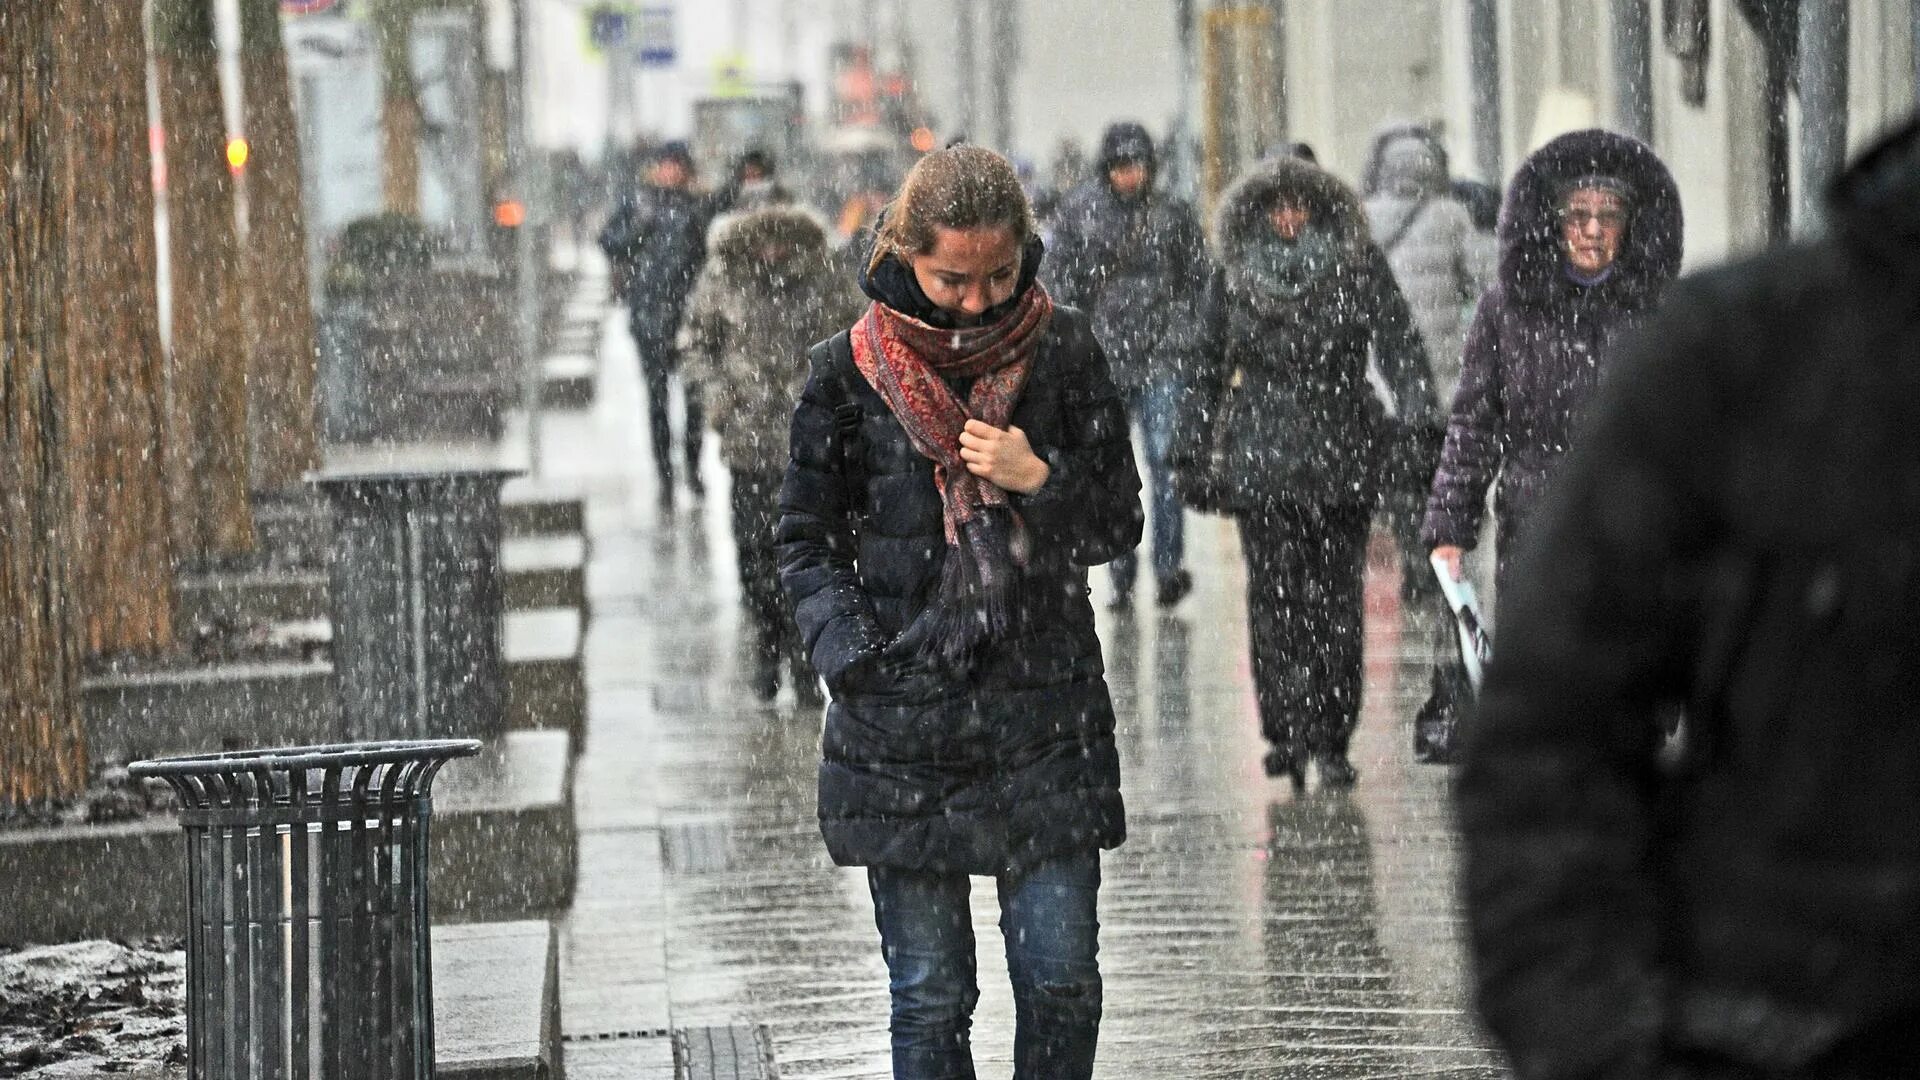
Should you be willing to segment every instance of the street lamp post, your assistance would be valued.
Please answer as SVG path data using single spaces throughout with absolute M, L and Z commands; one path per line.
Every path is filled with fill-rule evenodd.
M 1651 85 L 1651 32 L 1648 0 L 1612 0 L 1613 70 L 1616 121 L 1623 132 L 1650 143 L 1653 136 L 1653 115 Z
M 1848 57 L 1849 25 L 1847 0 L 1800 0 L 1800 32 L 1799 79 L 1801 106 L 1801 177 L 1800 210 L 1803 221 L 1811 218 L 1817 211 L 1826 182 L 1840 170 L 1845 158 L 1848 117 Z
M 990 83 L 991 140 L 994 147 L 1004 154 L 1011 154 L 1013 149 L 1012 85 L 1019 52 L 1017 25 L 1016 0 L 988 0 L 991 32 Z
M 975 44 L 977 23 L 975 0 L 956 0 L 957 21 L 955 47 L 956 65 L 958 69 L 957 120 L 960 132 L 970 138 L 977 137 L 978 116 L 976 99 L 977 65 Z
M 1504 177 L 1502 145 L 1503 131 L 1498 26 L 1498 0 L 1467 0 L 1467 29 L 1475 159 L 1482 181 L 1499 186 Z

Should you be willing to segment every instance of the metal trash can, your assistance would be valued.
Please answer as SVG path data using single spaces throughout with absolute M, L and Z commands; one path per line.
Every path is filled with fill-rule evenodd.
M 476 739 L 315 746 L 142 761 L 130 766 L 132 776 L 162 778 L 179 794 L 187 840 L 189 899 L 187 970 L 189 1076 L 200 1080 L 432 1080 L 434 1059 L 427 863 L 432 780 L 447 761 L 479 752 Z
M 328 498 L 333 518 L 329 578 L 336 691 L 348 739 L 443 738 L 471 735 L 486 739 L 505 732 L 506 681 L 502 655 L 504 592 L 500 566 L 500 487 L 514 470 L 479 469 L 330 471 L 311 478 Z

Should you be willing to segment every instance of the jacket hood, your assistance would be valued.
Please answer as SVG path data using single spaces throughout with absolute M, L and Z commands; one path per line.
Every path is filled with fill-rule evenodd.
M 1157 168 L 1157 151 L 1150 133 L 1141 123 L 1128 121 L 1113 123 L 1105 131 L 1102 137 L 1098 161 L 1099 171 L 1102 176 L 1117 163 L 1131 161 L 1142 162 L 1151 172 Z
M 1555 294 L 1564 278 L 1564 262 L 1557 213 L 1561 185 L 1587 176 L 1600 175 L 1616 178 L 1628 191 L 1633 213 L 1608 286 L 1629 307 L 1651 301 L 1679 272 L 1683 251 L 1683 218 L 1679 193 L 1669 169 L 1648 146 L 1628 136 L 1595 128 L 1560 135 L 1530 155 L 1512 177 L 1498 225 L 1500 285 L 1512 300 L 1537 305 Z
M 1277 158 L 1265 161 L 1243 174 L 1222 194 L 1215 216 L 1214 240 L 1222 264 L 1238 263 L 1250 240 L 1269 228 L 1266 215 L 1273 204 L 1283 199 L 1306 207 L 1315 226 L 1331 231 L 1341 244 L 1357 250 L 1369 242 L 1370 234 L 1358 196 L 1342 181 L 1311 163 L 1295 158 Z
M 1428 195 L 1448 194 L 1451 181 L 1449 156 L 1443 143 L 1431 129 L 1419 124 L 1398 124 L 1383 128 L 1376 134 L 1361 176 L 1360 191 L 1363 197 L 1370 199 L 1381 193 L 1409 189 Z
M 1843 244 L 1883 261 L 1903 275 L 1920 270 L 1920 164 L 1920 114 L 1886 135 L 1832 181 L 1827 194 L 1828 213 L 1835 233 Z
M 736 278 L 753 269 L 759 261 L 759 251 L 767 245 L 778 244 L 787 247 L 796 259 L 805 258 L 819 264 L 824 260 L 828 247 L 825 226 L 811 212 L 791 206 L 774 206 L 766 208 L 725 215 L 715 221 L 708 235 L 708 253 L 726 276 Z

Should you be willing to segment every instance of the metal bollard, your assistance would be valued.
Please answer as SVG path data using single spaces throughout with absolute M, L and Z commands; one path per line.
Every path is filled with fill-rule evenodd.
M 180 795 L 190 880 L 187 967 L 189 1076 L 199 1080 L 431 1080 L 435 1068 L 427 862 L 432 780 L 447 761 L 479 752 L 474 739 L 306 747 L 143 761 L 130 766 L 132 776 L 162 778 Z
M 336 690 L 348 739 L 493 737 L 505 729 L 506 687 L 501 647 L 504 601 L 500 569 L 499 486 L 515 472 L 499 469 L 331 472 L 313 478 L 329 499 L 334 520 L 329 564 Z

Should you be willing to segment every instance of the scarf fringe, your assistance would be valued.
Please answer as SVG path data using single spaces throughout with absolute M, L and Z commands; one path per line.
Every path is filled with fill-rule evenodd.
M 1012 634 L 1021 623 L 1019 596 L 1020 564 L 1013 556 L 1014 539 L 1018 525 L 1010 509 L 991 507 L 960 524 L 955 543 L 948 548 L 937 589 L 926 605 L 888 651 L 910 657 L 950 677 L 963 678 L 972 672 L 982 646 Z

